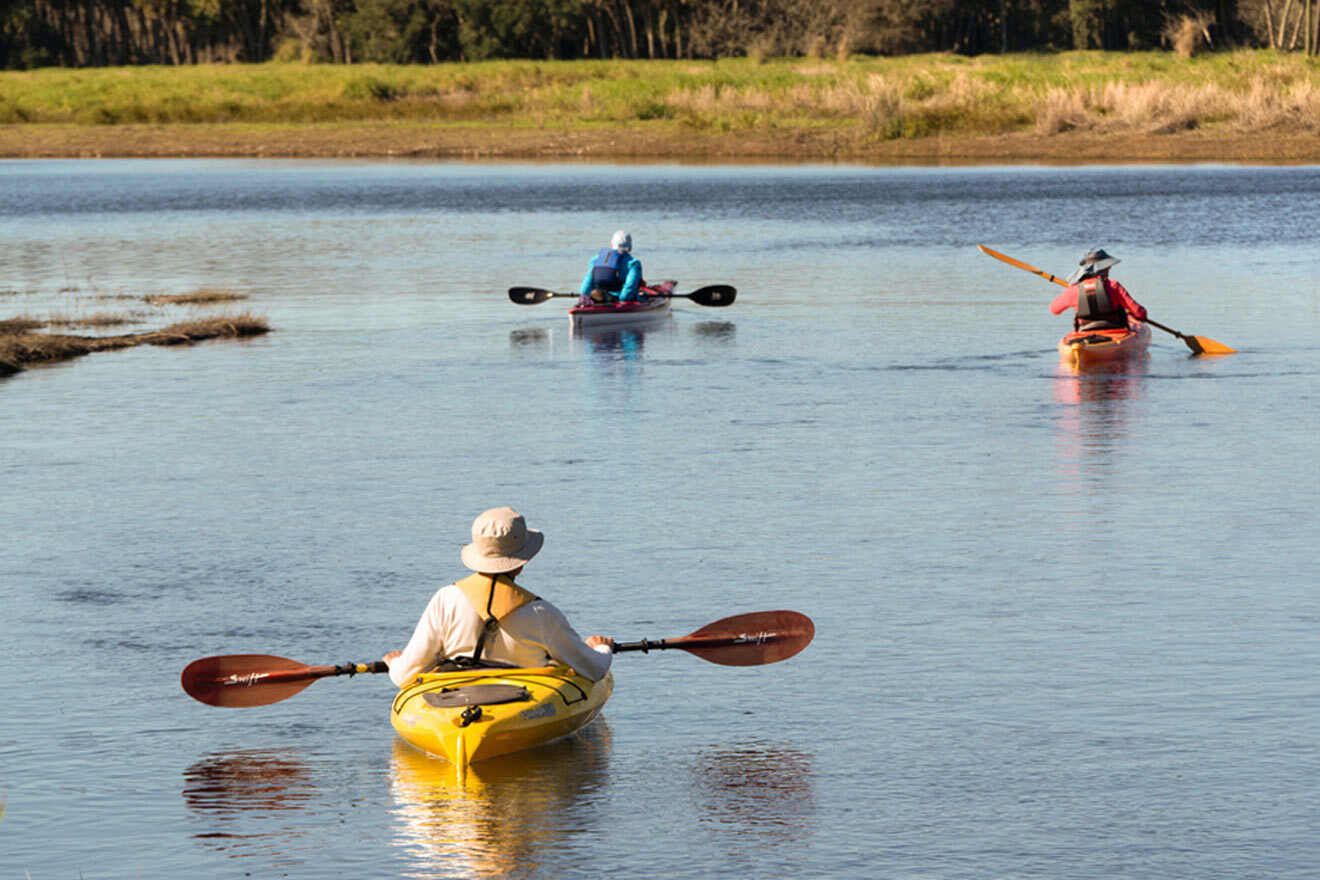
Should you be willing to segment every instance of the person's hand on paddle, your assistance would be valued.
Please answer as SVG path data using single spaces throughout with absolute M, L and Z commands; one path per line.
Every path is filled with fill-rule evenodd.
M 611 638 L 598 635 L 591 635 L 584 640 L 586 644 L 596 650 L 606 653 L 612 653 L 615 641 Z
M 387 653 L 381 658 L 387 665 L 394 659 L 400 656 L 402 652 L 400 650 L 396 650 Z

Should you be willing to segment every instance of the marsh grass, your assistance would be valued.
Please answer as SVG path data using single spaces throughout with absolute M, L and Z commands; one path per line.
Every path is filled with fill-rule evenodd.
M 92 315 L 80 316 L 75 316 L 55 314 L 50 316 L 46 322 L 47 326 L 70 327 L 114 327 L 137 323 L 139 315 L 135 315 L 116 313 L 97 313 Z
M 47 323 L 40 320 L 24 317 L 18 317 L 0 320 L 0 336 L 29 332 L 44 327 Z
M 246 295 L 223 290 L 201 289 L 193 293 L 187 294 L 153 295 L 142 297 L 142 300 L 152 305 L 164 305 L 187 304 L 205 305 L 230 302 L 246 299 Z
M 178 322 L 144 336 L 145 343 L 157 345 L 172 345 L 185 344 L 215 338 L 237 338 L 263 334 L 269 330 L 266 320 L 249 313 L 240 313 L 235 315 Z
M 56 318 L 45 320 L 23 317 L 0 320 L 0 375 L 10 375 L 21 371 L 28 365 L 70 359 L 94 352 L 121 349 L 144 345 L 182 345 L 210 339 L 247 337 L 266 333 L 270 329 L 265 319 L 248 313 L 176 322 L 158 330 L 129 334 L 90 336 L 33 332 L 47 326 L 59 326 L 66 322 Z M 129 324 L 132 319 L 122 316 L 108 316 Z M 81 319 L 68 324 L 87 325 L 88 319 Z
M 955 55 L 780 59 L 764 57 L 710 61 L 501 61 L 423 66 L 278 64 L 0 72 L 0 124 L 237 123 L 271 125 L 406 121 L 445 124 L 493 124 L 568 129 L 598 126 L 637 128 L 675 126 L 734 133 L 751 129 L 832 130 L 859 140 L 1032 131 L 1042 135 L 1072 130 L 1160 132 L 1220 126 L 1232 131 L 1284 126 L 1307 132 L 1316 130 L 1320 69 L 1301 56 L 1256 50 L 1179 56 L 1172 52 L 1023 54 L 969 58 Z

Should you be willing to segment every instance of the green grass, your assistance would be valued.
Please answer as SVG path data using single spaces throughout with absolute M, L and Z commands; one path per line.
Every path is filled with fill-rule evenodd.
M 887 58 L 689 61 L 504 61 L 426 66 L 263 64 L 0 72 L 0 124 L 48 123 L 93 125 L 214 123 L 315 124 L 385 121 L 536 126 L 552 128 L 682 126 L 722 133 L 752 129 L 837 130 L 863 140 L 1033 130 L 1044 133 L 1078 128 L 1159 130 L 1228 125 L 1256 129 L 1263 125 L 1313 130 L 1320 118 L 1320 66 L 1300 55 L 1242 50 L 1181 59 L 1163 52 L 1121 53 L 1085 52 L 991 56 L 922 55 Z

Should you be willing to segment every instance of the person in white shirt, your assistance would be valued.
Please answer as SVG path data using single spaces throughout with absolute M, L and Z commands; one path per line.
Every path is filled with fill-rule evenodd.
M 399 687 L 439 665 L 490 665 L 528 668 L 565 664 L 593 682 L 602 679 L 611 666 L 613 639 L 597 635 L 582 639 L 555 606 L 523 589 L 513 580 L 543 545 L 543 533 L 527 528 L 524 518 L 509 506 L 486 510 L 472 523 L 472 542 L 462 549 L 461 560 L 474 574 L 439 589 L 426 606 L 405 649 L 384 654 L 391 680 Z

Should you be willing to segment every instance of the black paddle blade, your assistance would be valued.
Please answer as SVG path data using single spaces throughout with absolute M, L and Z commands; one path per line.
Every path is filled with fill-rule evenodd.
M 729 285 L 713 285 L 700 288 L 687 295 L 692 301 L 704 306 L 721 307 L 730 305 L 734 302 L 736 295 L 736 289 Z
M 525 305 L 532 305 L 541 303 L 556 295 L 552 291 L 540 288 L 516 286 L 509 288 L 508 293 L 510 300 L 515 303 Z

